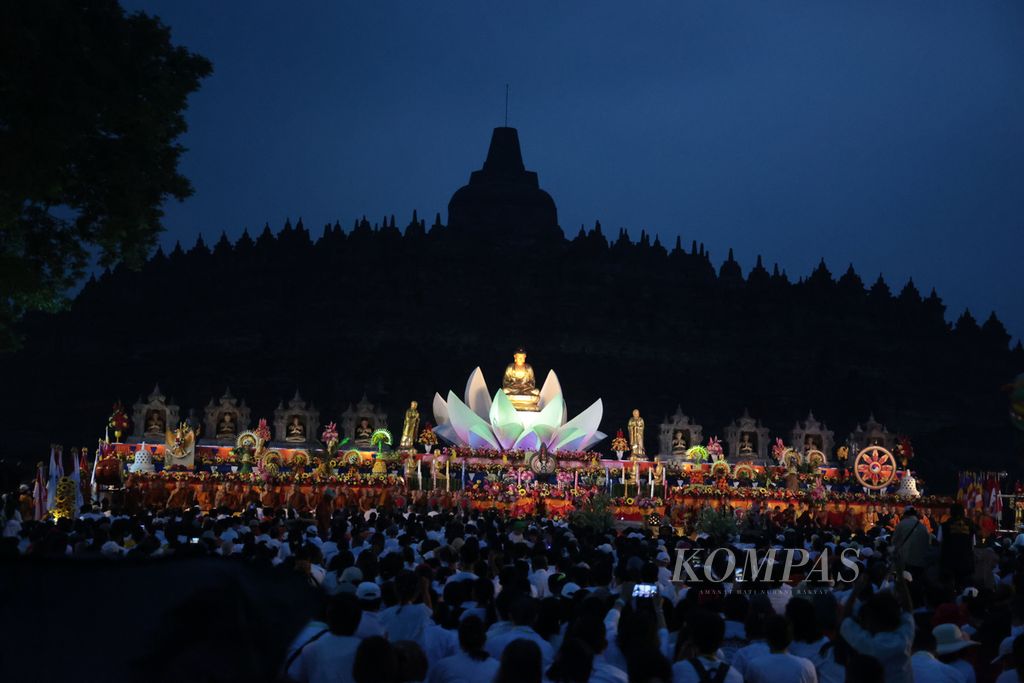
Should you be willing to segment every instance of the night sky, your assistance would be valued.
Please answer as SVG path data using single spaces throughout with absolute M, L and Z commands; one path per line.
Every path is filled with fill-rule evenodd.
M 172 27 L 174 41 L 211 58 L 215 72 L 191 99 L 183 170 L 196 186 L 192 199 L 167 205 L 165 249 L 180 239 L 187 248 L 200 232 L 212 243 L 223 229 L 232 237 L 301 217 L 316 237 L 324 223 L 395 214 L 402 227 L 416 208 L 429 224 L 484 158 L 491 129 L 503 122 L 505 83 L 512 85 L 509 124 L 519 129 L 525 161 L 557 203 L 561 227 L 570 235 L 599 219 L 606 232 L 649 230 L 670 247 L 677 235 L 704 242 L 717 265 L 732 246 L 746 274 L 758 254 L 786 269 L 792 279 L 807 275 L 822 256 L 836 277 L 851 263 L 869 284 L 882 272 L 895 292 L 911 277 L 925 296 L 934 285 L 954 319 L 968 306 L 980 323 L 994 309 L 1017 339 L 1024 335 L 1021 264 L 1024 241 L 1024 2 L 982 0 L 954 2 L 590 2 L 586 3 L 372 2 L 368 3 L 188 2 L 125 2 L 161 17 Z

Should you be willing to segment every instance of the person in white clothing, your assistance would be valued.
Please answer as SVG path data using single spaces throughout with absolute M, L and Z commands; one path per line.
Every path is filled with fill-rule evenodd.
M 744 679 L 749 683 L 817 683 L 817 675 L 813 664 L 807 659 L 789 654 L 787 650 L 792 640 L 792 627 L 788 619 L 782 616 L 774 615 L 766 620 L 765 624 L 769 654 L 755 658 L 749 663 Z
M 699 610 L 687 617 L 687 625 L 690 635 L 690 641 L 697 651 L 697 656 L 676 662 L 672 668 L 673 680 L 677 683 L 743 683 L 743 676 L 717 655 L 725 634 L 725 622 L 718 614 Z
M 769 654 L 770 650 L 765 637 L 765 621 L 773 612 L 770 603 L 755 601 L 750 606 L 750 610 L 744 622 L 744 631 L 751 644 L 736 649 L 731 658 L 726 660 L 744 677 L 750 661 L 760 656 Z
M 361 582 L 356 588 L 355 595 L 362 609 L 362 618 L 356 633 L 357 637 L 363 639 L 373 636 L 388 636 L 379 618 L 379 610 L 381 599 L 381 588 L 376 583 L 368 582 Z
M 485 646 L 487 651 L 496 659 L 500 659 L 507 645 L 514 641 L 523 639 L 535 642 L 540 650 L 544 671 L 550 666 L 554 658 L 554 651 L 551 645 L 532 628 L 537 618 L 537 609 L 536 600 L 528 596 L 521 596 L 512 602 L 511 613 L 514 626 L 503 633 L 489 640 Z
M 403 572 L 395 579 L 395 588 L 399 598 L 399 604 L 379 611 L 379 620 L 390 640 L 394 642 L 401 640 L 411 640 L 427 650 L 427 630 L 431 622 L 433 611 L 430 605 L 430 593 L 422 584 L 427 580 L 421 579 L 411 572 Z
M 592 666 L 589 683 L 628 683 L 628 676 L 626 671 L 612 664 L 606 660 L 604 654 L 608 645 L 606 628 L 603 622 L 595 616 L 581 617 L 566 634 L 567 638 L 577 638 L 583 641 L 593 653 Z
M 999 654 L 1001 659 L 1008 660 L 1008 668 L 1003 671 L 997 678 L 995 683 L 1017 683 L 1020 679 L 1020 674 L 1024 668 L 1024 635 L 1012 636 L 1008 654 L 1004 654 L 1004 643 L 1001 643 Z
M 940 661 L 954 668 L 962 674 L 966 683 L 975 683 L 976 676 L 972 665 L 963 658 L 966 651 L 979 644 L 975 641 L 968 639 L 956 624 L 948 623 L 935 626 L 932 632 L 936 640 L 936 647 L 935 651 Z
M 878 660 L 884 668 L 884 683 L 913 683 L 913 674 L 910 660 L 915 627 L 912 615 L 912 604 L 902 572 L 897 572 L 895 584 L 896 594 L 886 591 L 876 593 L 863 604 L 856 620 L 852 616 L 855 605 L 867 582 L 867 573 L 862 573 L 844 608 L 844 617 L 840 626 L 840 633 L 852 649 L 861 654 Z
M 459 645 L 459 652 L 436 662 L 429 670 L 428 683 L 485 683 L 493 680 L 499 667 L 499 662 L 490 656 L 484 647 L 487 640 L 483 622 L 475 616 L 468 616 L 460 622 L 458 631 Z
M 833 642 L 824 634 L 813 604 L 806 598 L 796 597 L 791 599 L 786 608 L 786 615 L 793 627 L 794 639 L 788 650 L 790 654 L 807 659 L 814 665 L 819 680 L 823 683 L 843 683 L 845 676 L 844 667 L 835 661 Z
M 929 627 L 930 615 L 924 614 L 919 617 L 914 637 L 911 664 L 915 683 L 919 681 L 925 681 L 937 683 L 966 683 L 962 674 L 953 667 L 941 662 L 935 657 L 936 639 Z
M 333 683 L 350 677 L 358 647 L 362 639 L 354 636 L 363 612 L 353 594 L 340 594 L 331 599 L 327 609 L 328 631 L 313 636 L 304 643 L 298 645 L 285 667 L 296 683 Z

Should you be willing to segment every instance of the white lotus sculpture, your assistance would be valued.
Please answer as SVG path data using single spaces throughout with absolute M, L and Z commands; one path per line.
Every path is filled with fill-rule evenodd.
M 512 450 L 538 450 L 542 444 L 551 452 L 586 450 L 607 436 L 598 429 L 603 412 L 600 398 L 578 416 L 567 422 L 567 412 L 560 385 L 555 372 L 550 370 L 540 392 L 539 411 L 532 412 L 516 410 L 504 392 L 500 390 L 491 398 L 481 370 L 478 366 L 468 378 L 463 401 L 450 390 L 446 400 L 437 392 L 432 402 L 436 425 L 435 434 L 454 445 L 479 449 Z

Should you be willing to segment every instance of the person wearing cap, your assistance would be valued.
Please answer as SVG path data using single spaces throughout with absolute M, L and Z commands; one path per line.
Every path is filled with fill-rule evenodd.
M 994 683 L 1017 683 L 1020 679 L 1020 673 L 1024 666 L 1024 636 L 1009 636 L 1001 642 L 999 655 L 992 663 L 1005 663 L 1005 668 L 996 679 Z
M 953 667 L 963 676 L 965 683 L 975 683 L 976 677 L 974 670 L 970 663 L 963 659 L 967 649 L 980 644 L 965 637 L 958 625 L 951 623 L 944 623 L 934 627 L 932 632 L 936 642 L 935 652 L 939 660 Z
M 928 623 L 927 615 L 919 615 L 917 622 L 913 644 L 913 653 L 911 659 L 914 681 L 926 681 L 930 683 L 966 683 L 963 674 L 954 667 L 940 661 L 936 657 L 936 639 Z
M 364 581 L 359 583 L 355 590 L 355 595 L 362 609 L 362 617 L 356 632 L 356 636 L 362 639 L 374 636 L 388 636 L 379 618 L 379 611 L 382 595 L 381 588 L 376 583 Z

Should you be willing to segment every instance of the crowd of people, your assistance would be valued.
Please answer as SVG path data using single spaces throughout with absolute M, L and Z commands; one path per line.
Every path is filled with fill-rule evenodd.
M 850 681 L 1000 683 L 1024 679 L 1024 585 L 1024 535 L 985 534 L 955 505 L 946 519 L 926 519 L 911 508 L 878 520 L 868 529 L 850 528 L 845 519 L 751 509 L 732 538 L 672 526 L 670 518 L 660 527 L 602 525 L 594 520 L 513 519 L 491 510 L 441 509 L 426 503 L 372 507 L 329 500 L 309 512 L 251 502 L 242 512 L 194 507 L 125 510 L 109 504 L 84 505 L 75 519 L 24 519 L 17 494 L 6 496 L 0 556 L 9 561 L 59 557 L 134 558 L 149 563 L 168 557 L 217 557 L 299 577 L 316 596 L 317 609 L 290 642 L 276 678 L 303 683 L 338 681 L 375 682 L 661 682 L 702 683 Z M 804 549 L 810 559 L 856 556 L 856 577 L 814 577 L 806 565 L 783 581 L 776 576 L 745 577 L 720 554 L 709 579 L 674 576 L 678 553 L 715 549 L 753 550 L 761 562 L 774 562 L 769 550 Z

